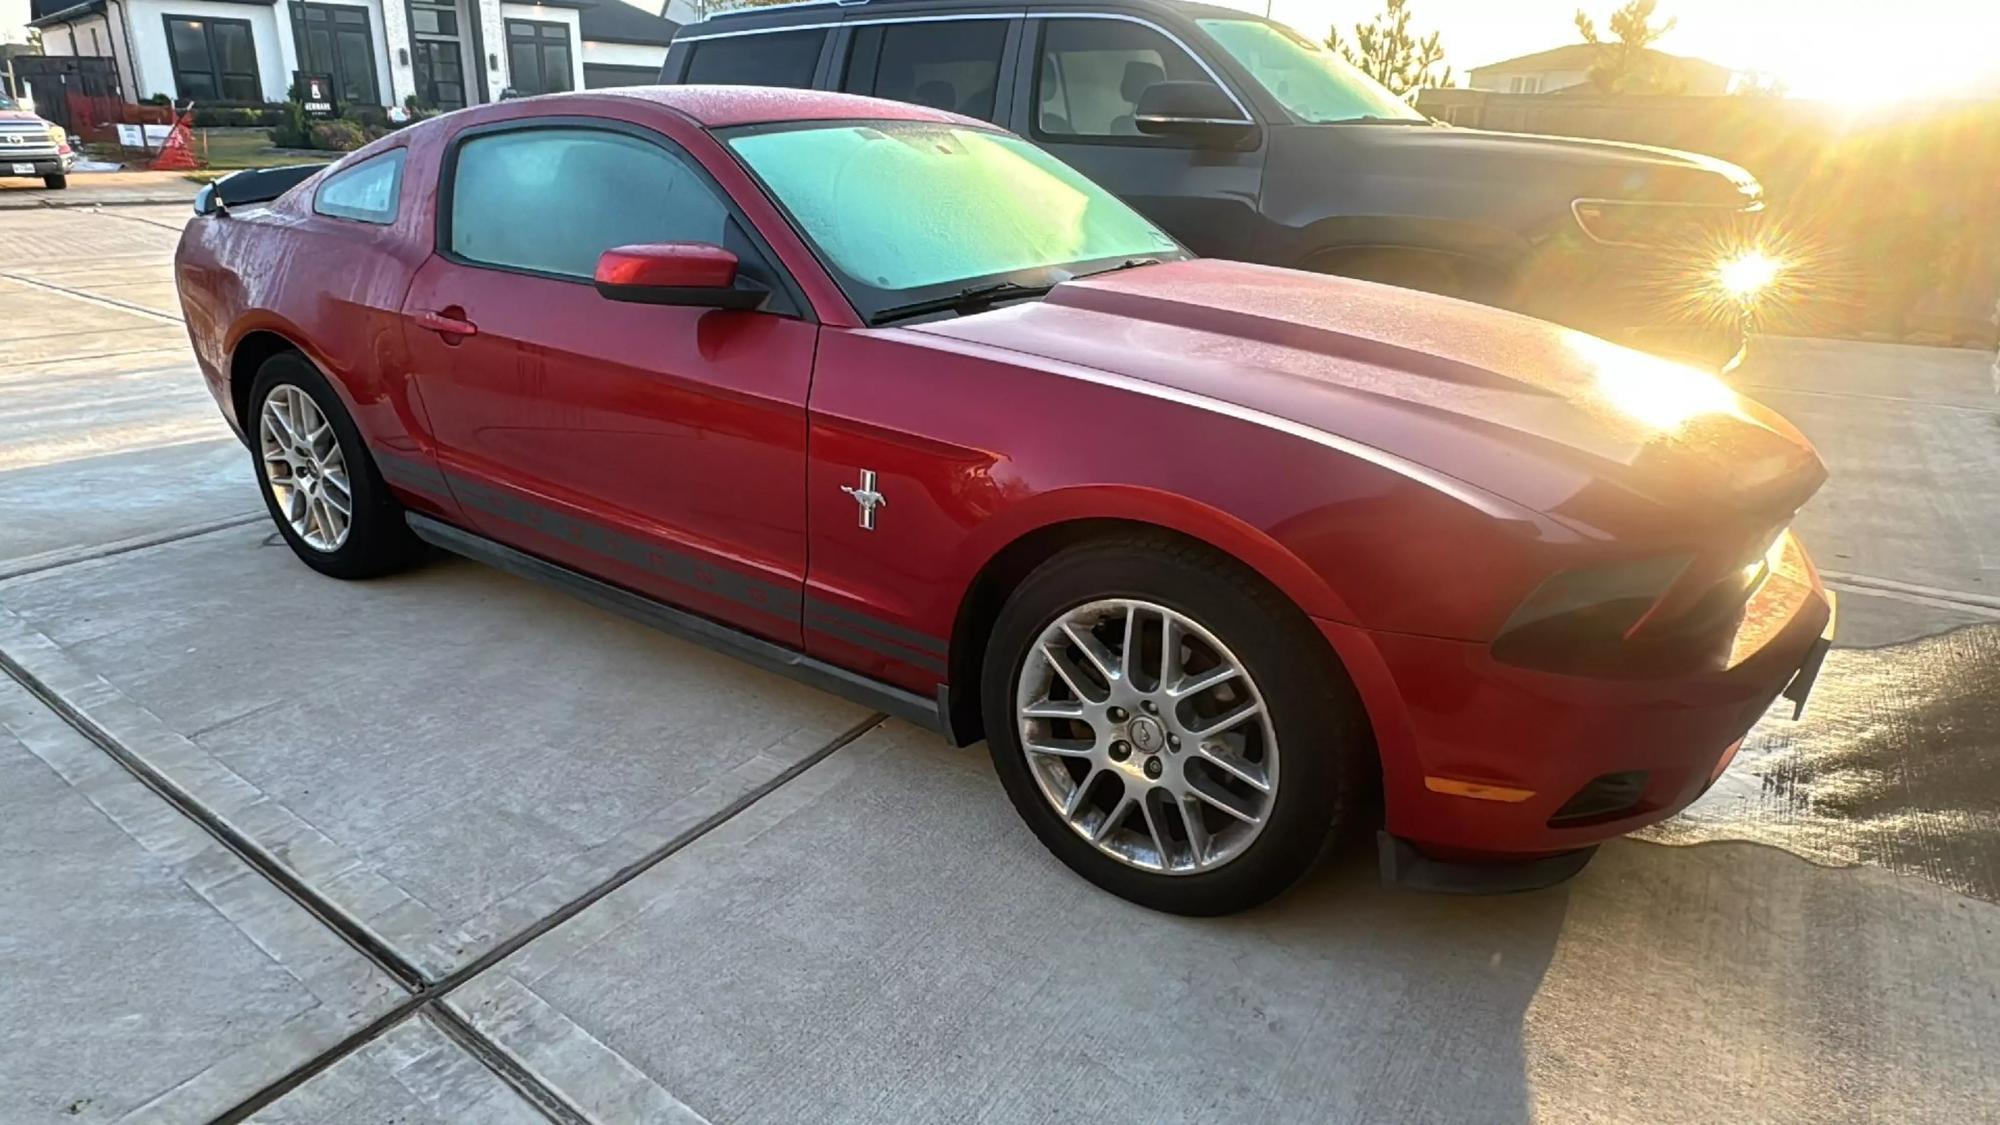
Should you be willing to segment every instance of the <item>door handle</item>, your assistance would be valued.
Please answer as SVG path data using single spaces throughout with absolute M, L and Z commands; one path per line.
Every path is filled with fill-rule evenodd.
M 425 311 L 418 314 L 415 318 L 418 325 L 447 337 L 461 337 L 477 335 L 476 325 L 467 320 L 438 311 Z

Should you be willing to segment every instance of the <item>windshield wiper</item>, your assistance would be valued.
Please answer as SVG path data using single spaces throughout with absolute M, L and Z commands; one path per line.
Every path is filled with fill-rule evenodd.
M 1109 267 L 1078 275 L 1080 277 L 1092 277 L 1125 270 L 1160 264 L 1162 259 L 1152 257 L 1135 257 Z
M 936 312 L 956 311 L 962 314 L 980 310 L 1000 301 L 1043 296 L 1055 285 L 1025 285 L 1004 281 L 967 287 L 944 296 L 892 306 L 878 311 L 870 317 L 869 324 L 876 325 Z

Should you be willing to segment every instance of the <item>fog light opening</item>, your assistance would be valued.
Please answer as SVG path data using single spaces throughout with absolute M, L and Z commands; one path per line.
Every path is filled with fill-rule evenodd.
M 1548 820 L 1549 827 L 1574 826 L 1618 817 L 1634 811 L 1639 805 L 1649 778 L 1649 771 L 1637 770 L 1603 774 L 1586 784 Z

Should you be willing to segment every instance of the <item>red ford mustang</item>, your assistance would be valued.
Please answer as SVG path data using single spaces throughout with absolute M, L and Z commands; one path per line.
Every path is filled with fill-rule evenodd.
M 198 361 L 220 407 L 244 436 L 276 525 L 308 566 L 345 579 L 385 573 L 417 559 L 422 541 L 482 559 L 972 742 L 984 737 L 1019 814 L 1060 859 L 1106 889 L 1161 910 L 1214 914 L 1265 900 L 1299 878 L 1336 832 L 1378 825 L 1386 878 L 1451 889 L 1537 886 L 1575 871 L 1597 842 L 1674 813 L 1706 788 L 1781 691 L 1803 703 L 1831 632 L 1832 602 L 1787 526 L 1825 471 L 1793 427 L 1708 377 L 1534 320 L 1398 288 L 1193 257 L 1118 200 L 1031 144 L 982 123 L 909 105 L 797 91 L 680 87 L 556 95 L 455 112 L 377 141 L 269 201 L 225 183 L 203 197 L 178 251 L 176 276 Z

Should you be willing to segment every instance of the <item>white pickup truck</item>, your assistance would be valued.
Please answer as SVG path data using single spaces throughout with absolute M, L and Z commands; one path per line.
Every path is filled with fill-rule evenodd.
M 4 93 L 0 93 L 0 176 L 39 176 L 48 190 L 67 188 L 67 177 L 77 157 L 63 129 L 25 109 Z

